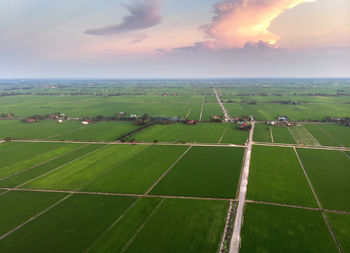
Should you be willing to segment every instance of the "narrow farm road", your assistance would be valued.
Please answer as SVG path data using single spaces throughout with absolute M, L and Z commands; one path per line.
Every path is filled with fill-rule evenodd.
M 255 122 L 253 120 L 252 125 L 252 127 L 250 131 L 249 138 L 246 149 L 246 151 L 244 159 L 243 171 L 240 184 L 238 200 L 238 205 L 237 209 L 235 222 L 234 226 L 233 235 L 231 240 L 230 249 L 230 253 L 237 253 L 239 252 L 240 244 L 240 236 L 241 230 L 244 211 L 244 207 L 246 202 L 246 198 L 248 182 L 250 164 L 253 142 L 253 135 L 255 126 Z
M 223 112 L 225 120 L 225 122 L 228 122 L 230 119 L 230 117 L 228 113 L 224 107 L 219 96 L 219 95 L 214 87 L 213 86 L 213 90 L 216 96 L 218 103 L 220 106 Z

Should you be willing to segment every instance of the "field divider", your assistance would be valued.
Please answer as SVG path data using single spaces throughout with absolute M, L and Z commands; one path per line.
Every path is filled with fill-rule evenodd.
M 78 148 L 68 151 L 62 154 L 45 161 L 42 162 L 38 164 L 32 166 L 23 170 L 17 172 L 13 174 L 6 177 L 0 179 L 0 183 L 2 181 L 10 178 L 25 172 L 38 167 L 44 164 L 48 163 L 61 157 L 76 151 L 81 149 L 87 146 L 89 144 L 82 146 Z
M 350 151 L 350 148 L 345 147 L 341 147 L 323 146 L 312 146 L 293 144 L 274 143 L 260 142 L 254 142 L 253 145 L 264 146 L 284 147 L 298 148 L 303 149 L 314 149 L 318 150 L 343 151 Z
M 218 144 L 220 144 L 223 138 L 227 131 L 228 127 L 227 125 L 226 127 L 223 132 L 223 133 L 218 142 Z
M 174 166 L 188 153 L 192 147 L 192 145 L 188 147 L 183 154 L 181 154 L 179 158 L 166 170 L 152 186 L 146 191 L 145 195 L 148 195 L 151 190 L 153 190 L 154 187 L 163 179 Z
M 170 142 L 160 142 L 156 143 L 152 142 L 143 142 L 131 143 L 123 142 L 125 143 L 119 142 L 112 142 L 90 141 L 69 141 L 49 140 L 12 140 L 12 142 L 23 143 L 57 143 L 78 144 L 83 144 L 114 145 L 145 145 L 172 146 L 190 146 L 188 145 L 197 146 L 201 146 L 206 147 L 210 146 L 217 147 L 237 147 L 242 148 L 246 147 L 244 145 L 232 144 L 228 144 L 206 143 L 202 143 L 188 142 L 184 143 Z M 347 149 L 350 151 L 350 148 Z
M 273 132 L 271 127 L 269 127 L 270 131 L 270 134 L 272 143 L 274 143 L 274 141 Z M 294 137 L 293 136 L 293 138 L 294 138 Z
M 103 146 L 101 147 L 96 149 L 83 155 L 78 157 L 75 159 L 61 165 L 49 171 L 27 181 L 21 184 L 16 186 L 15 188 L 19 188 L 23 186 L 24 185 L 36 180 L 53 172 L 63 167 L 89 155 L 90 155 L 95 152 L 102 150 L 104 148 L 109 147 L 107 146 Z M 85 147 L 88 146 L 87 144 Z
M 232 235 L 232 226 L 235 213 L 234 212 L 236 207 L 236 203 L 234 206 L 234 202 L 232 199 L 230 202 L 225 225 L 224 232 L 222 236 L 219 253 L 221 253 L 229 246 L 231 237 Z
M 141 232 L 144 227 L 152 217 L 154 214 L 159 208 L 164 201 L 165 199 L 163 198 L 154 209 L 150 214 L 145 220 L 143 223 L 138 229 L 135 233 L 129 240 L 123 248 L 121 252 L 121 253 L 125 252 L 135 239 L 140 232 Z
M 59 193 L 67 193 L 89 195 L 93 195 L 114 196 L 136 197 L 153 198 L 161 198 L 178 199 L 199 200 L 209 200 L 230 201 L 237 201 L 237 199 L 223 198 L 207 197 L 185 196 L 163 195 L 152 195 L 128 193 L 121 193 L 99 192 L 88 192 L 84 191 L 68 190 L 64 190 L 42 189 L 20 188 L 1 188 L 0 186 L 0 190 L 11 191 L 16 191 L 37 192 Z
M 60 200 L 50 206 L 37 214 L 29 219 L 23 223 L 14 228 L 8 232 L 0 236 L 0 240 L 4 239 L 5 238 L 14 232 L 18 230 L 35 219 L 37 218 L 51 209 L 55 207 L 62 202 L 74 194 L 69 194 Z
M 203 99 L 201 109 L 199 121 L 202 121 L 203 110 L 204 106 L 205 96 L 203 96 Z
M 302 168 L 306 178 L 313 193 L 319 207 L 322 215 L 326 224 L 333 239 L 338 249 L 338 251 L 339 253 L 343 253 L 343 252 L 339 243 L 337 239 L 334 231 L 327 217 L 321 204 L 314 188 L 309 178 L 305 168 L 299 155 L 295 147 L 293 148 L 297 157 Z
M 96 242 L 102 238 L 117 224 L 122 220 L 125 216 L 137 203 L 140 199 L 141 198 L 138 198 L 114 221 L 100 236 L 95 239 L 85 251 L 82 252 L 87 253 L 91 250 L 91 249 L 95 242 Z

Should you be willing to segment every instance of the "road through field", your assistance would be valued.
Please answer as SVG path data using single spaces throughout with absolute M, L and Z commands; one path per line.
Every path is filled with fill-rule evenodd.
M 239 252 L 240 244 L 240 234 L 241 230 L 244 211 L 244 208 L 246 200 L 247 189 L 249 173 L 250 164 L 253 142 L 253 135 L 255 126 L 255 122 L 252 122 L 252 127 L 250 131 L 249 138 L 245 155 L 244 160 L 243 170 L 239 192 L 238 200 L 238 204 L 236 216 L 233 233 L 230 246 L 230 253 L 237 253 Z
M 225 122 L 228 122 L 230 119 L 230 117 L 228 113 L 224 107 L 218 94 L 215 88 L 213 87 L 214 92 L 216 96 L 218 102 L 223 112 L 225 120 Z

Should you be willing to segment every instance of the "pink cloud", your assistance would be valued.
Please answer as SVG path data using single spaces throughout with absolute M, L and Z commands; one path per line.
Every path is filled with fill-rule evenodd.
M 303 3 L 312 2 L 315 0 L 224 0 L 213 5 L 215 15 L 213 18 L 212 23 L 202 26 L 201 28 L 206 34 L 208 38 L 212 39 L 216 47 L 221 48 L 243 47 L 248 41 L 264 41 L 270 44 L 273 44 L 281 37 L 268 31 L 271 21 L 273 20 L 285 11 Z

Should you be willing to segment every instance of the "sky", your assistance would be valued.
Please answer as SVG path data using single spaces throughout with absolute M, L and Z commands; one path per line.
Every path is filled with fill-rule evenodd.
M 224 78 L 247 77 L 350 77 L 350 0 L 157 0 L 62 0 L 58 1 L 36 0 L 0 0 L 0 78 Z

